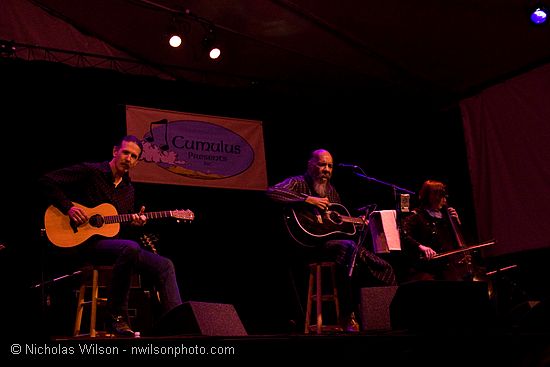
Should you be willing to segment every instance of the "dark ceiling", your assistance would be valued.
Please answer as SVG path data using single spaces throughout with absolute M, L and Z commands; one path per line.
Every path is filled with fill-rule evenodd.
M 271 90 L 301 93 L 388 93 L 393 96 L 416 97 L 440 106 L 455 102 L 482 89 L 546 63 L 550 58 L 550 25 L 534 26 L 528 19 L 529 0 L 454 0 L 386 1 L 352 0 L 327 1 L 321 0 L 117 0 L 31 0 L 53 15 L 63 19 L 82 32 L 95 37 L 177 78 L 223 86 L 262 86 Z M 203 56 L 201 44 L 209 25 L 215 26 L 218 41 L 223 45 L 224 52 L 220 60 L 213 62 Z M 184 47 L 176 49 L 169 48 L 163 38 L 174 16 L 185 30 L 190 39 Z

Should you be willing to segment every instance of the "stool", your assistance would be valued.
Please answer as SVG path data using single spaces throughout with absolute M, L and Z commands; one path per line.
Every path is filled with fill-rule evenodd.
M 104 297 L 99 297 L 99 291 L 100 287 L 106 287 L 107 283 L 107 277 L 111 275 L 113 266 L 87 266 L 81 269 L 82 278 L 78 292 L 78 296 L 75 321 L 73 332 L 73 336 L 79 336 L 88 335 L 91 337 L 96 337 L 98 333 L 96 329 L 97 313 L 97 309 L 98 305 L 105 305 L 108 299 Z M 90 308 L 89 334 L 80 334 L 81 325 L 84 309 L 88 304 Z M 86 291 L 89 287 L 91 291 L 90 298 L 86 301 Z
M 336 284 L 336 262 L 319 262 L 309 264 L 310 273 L 309 276 L 309 283 L 306 314 L 305 319 L 305 333 L 307 334 L 311 331 L 316 331 L 317 335 L 325 331 L 342 331 L 342 327 L 337 324 L 327 325 L 323 323 L 323 317 L 322 308 L 323 302 L 333 302 L 335 311 L 336 323 L 338 323 L 340 316 L 340 312 L 338 294 Z M 331 293 L 323 294 L 322 280 L 324 271 L 325 276 L 330 276 L 330 289 Z M 316 305 L 316 325 L 310 324 L 312 314 L 311 312 L 314 301 Z M 329 273 L 327 275 L 327 269 Z
M 100 333 L 107 335 L 107 331 L 100 331 L 96 330 L 98 310 L 98 306 L 106 305 L 107 301 L 107 297 L 100 297 L 100 289 L 106 288 L 112 275 L 113 266 L 93 266 L 89 265 L 80 269 L 81 281 L 78 292 L 78 296 L 75 321 L 73 332 L 73 336 L 83 336 L 88 335 L 91 337 L 95 337 Z M 131 290 L 138 290 L 141 294 L 140 301 L 148 301 L 151 299 L 149 292 L 142 288 L 141 277 L 137 274 L 133 274 L 130 286 Z M 146 318 L 147 312 L 140 312 L 139 318 L 137 308 L 128 308 L 129 320 L 141 322 L 147 322 Z M 81 326 L 84 310 L 86 306 L 90 306 L 89 333 L 81 333 Z M 143 307 L 139 311 L 147 311 Z M 133 303 L 132 296 L 129 303 Z

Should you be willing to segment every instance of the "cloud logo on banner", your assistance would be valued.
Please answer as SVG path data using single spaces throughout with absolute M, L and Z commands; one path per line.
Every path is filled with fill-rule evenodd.
M 237 175 L 248 169 L 254 160 L 254 151 L 250 144 L 239 135 L 232 131 L 219 125 L 202 121 L 187 120 L 171 121 L 164 119 L 150 124 L 149 132 L 143 136 L 144 149 L 140 159 L 146 162 L 151 162 L 173 173 L 191 178 L 204 179 L 222 179 Z

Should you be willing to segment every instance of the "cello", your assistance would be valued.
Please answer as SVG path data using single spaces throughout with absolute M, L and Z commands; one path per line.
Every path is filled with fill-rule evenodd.
M 452 209 L 446 205 L 444 208 L 448 216 L 454 234 L 458 245 L 458 250 L 452 252 L 463 253 L 462 258 L 456 262 L 465 267 L 465 271 L 461 279 L 475 281 L 482 280 L 478 278 L 478 270 L 473 261 L 471 252 L 466 250 L 470 249 L 465 243 L 463 235 L 460 227 L 461 223 L 458 217 L 452 215 Z M 479 247 L 484 247 L 482 246 L 473 246 L 470 248 Z

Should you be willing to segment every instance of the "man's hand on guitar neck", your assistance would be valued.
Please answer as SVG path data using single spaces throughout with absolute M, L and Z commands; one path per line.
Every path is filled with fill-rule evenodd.
M 326 211 L 330 205 L 330 202 L 328 198 L 324 198 L 312 196 L 308 196 L 305 200 L 305 202 L 314 206 L 315 206 L 323 211 Z
M 142 206 L 139 213 L 135 214 L 132 214 L 132 220 L 131 224 L 137 226 L 141 226 L 145 225 L 147 221 L 147 217 L 144 215 L 145 211 L 145 206 Z

